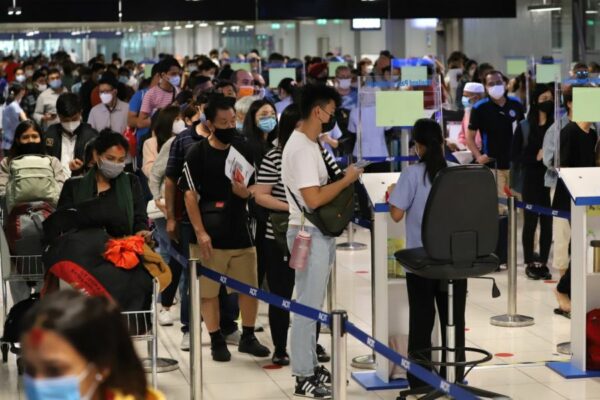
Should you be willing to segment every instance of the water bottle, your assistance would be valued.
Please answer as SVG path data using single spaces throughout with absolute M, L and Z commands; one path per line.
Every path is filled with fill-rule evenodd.
M 289 264 L 290 268 L 297 270 L 303 270 L 306 266 L 308 259 L 310 251 L 311 241 L 311 235 L 308 231 L 301 230 L 297 235 L 294 241 L 293 246 L 291 252 L 290 260 Z

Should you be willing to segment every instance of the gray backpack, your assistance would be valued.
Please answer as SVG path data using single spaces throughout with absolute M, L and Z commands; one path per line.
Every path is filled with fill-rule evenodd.
M 56 180 L 51 157 L 40 155 L 32 155 L 30 154 L 17 157 L 11 160 L 9 164 L 9 172 L 8 183 L 6 189 L 6 206 L 9 213 L 18 204 L 36 201 L 43 201 L 56 206 L 60 193 L 59 186 Z

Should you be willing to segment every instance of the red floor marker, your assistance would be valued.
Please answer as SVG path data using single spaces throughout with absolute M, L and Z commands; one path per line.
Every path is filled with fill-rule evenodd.
M 470 331 L 470 328 L 465 328 L 465 332 L 466 332 Z
M 550 284 L 554 284 L 557 283 L 557 280 L 545 280 L 544 283 Z
M 355 271 L 355 273 L 360 274 L 366 274 L 370 272 L 366 270 L 357 270 L 359 271 Z
M 262 367 L 264 369 L 271 370 L 280 369 L 283 367 L 280 365 L 273 364 L 269 364 Z
M 502 357 L 504 358 L 508 357 L 512 357 L 515 355 L 511 353 L 497 353 L 493 355 L 497 357 Z

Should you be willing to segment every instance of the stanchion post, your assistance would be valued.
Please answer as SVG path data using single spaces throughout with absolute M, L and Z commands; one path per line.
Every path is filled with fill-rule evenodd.
M 354 241 L 354 226 L 352 222 L 348 223 L 347 232 L 348 230 L 347 242 L 336 245 L 336 248 L 340 250 L 350 251 L 359 250 L 363 250 L 367 248 L 366 244 L 357 242 Z M 347 166 L 351 165 L 353 162 L 352 154 L 347 155 Z
M 190 300 L 191 309 L 190 332 L 191 341 L 190 352 L 190 375 L 191 385 L 190 396 L 191 400 L 202 400 L 202 358 L 201 337 L 202 333 L 201 322 L 201 314 L 200 310 L 201 302 L 200 284 L 197 272 L 197 259 L 190 259 L 189 264 L 189 278 Z
M 347 339 L 345 327 L 348 318 L 346 312 L 341 310 L 336 310 L 331 313 L 332 345 L 332 398 L 336 400 L 346 400 L 347 378 Z
M 514 195 L 507 198 L 508 212 L 508 289 L 508 310 L 507 314 L 492 317 L 490 321 L 492 325 L 506 327 L 522 327 L 529 326 L 534 324 L 534 318 L 517 314 L 517 216 L 515 199 Z
M 150 357 L 152 365 L 152 384 L 154 389 L 157 389 L 158 385 L 157 379 L 158 357 L 158 311 L 157 302 L 159 290 L 158 291 L 159 284 L 157 279 L 153 279 L 153 307 L 154 311 L 152 325 L 153 323 L 153 340 L 151 341 L 152 345 Z

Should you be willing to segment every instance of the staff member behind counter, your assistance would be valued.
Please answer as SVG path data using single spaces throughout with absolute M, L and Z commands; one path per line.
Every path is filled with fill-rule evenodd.
M 421 230 L 424 211 L 434 178 L 439 171 L 449 166 L 444 155 L 444 140 L 441 128 L 437 122 L 429 119 L 419 119 L 413 127 L 413 138 L 415 142 L 415 150 L 420 161 L 402 172 L 397 184 L 390 187 L 390 213 L 393 220 L 398 223 L 406 216 L 406 248 L 422 248 Z M 409 332 L 408 353 L 431 347 L 431 335 L 434 325 L 436 303 L 442 327 L 447 325 L 448 298 L 444 283 L 440 280 L 429 279 L 407 272 L 406 276 L 409 304 Z M 456 326 L 456 348 L 465 347 L 465 312 L 467 280 L 455 280 L 454 303 L 454 322 Z M 409 374 L 408 379 L 411 388 L 426 386 L 424 382 Z M 457 381 L 463 381 L 464 368 L 456 368 Z M 456 353 L 456 360 L 461 361 L 465 359 L 464 351 Z M 446 344 L 446 333 L 442 328 L 442 341 Z M 431 352 L 426 356 L 431 361 Z

